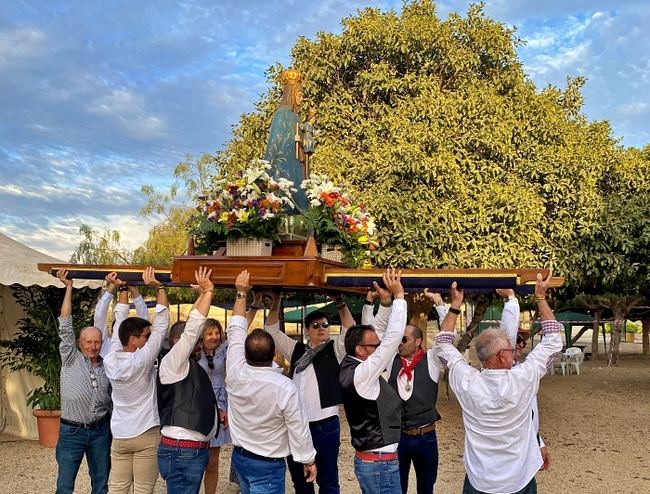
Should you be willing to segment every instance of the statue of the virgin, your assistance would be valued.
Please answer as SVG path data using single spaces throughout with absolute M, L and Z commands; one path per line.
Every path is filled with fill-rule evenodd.
M 301 142 L 301 122 L 298 112 L 303 100 L 302 77 L 299 71 L 289 68 L 282 73 L 283 91 L 279 108 L 275 112 L 272 122 L 264 159 L 271 163 L 271 175 L 275 178 L 285 178 L 292 181 L 298 190 L 292 195 L 297 208 L 305 210 L 308 204 L 305 191 L 299 187 L 305 178 L 304 157 L 304 152 Z

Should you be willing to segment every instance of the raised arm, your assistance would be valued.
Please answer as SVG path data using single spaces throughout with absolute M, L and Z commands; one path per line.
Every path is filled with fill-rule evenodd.
M 389 268 L 383 276 L 385 285 L 394 298 L 393 306 L 386 331 L 379 347 L 355 368 L 354 379 L 355 387 L 361 396 L 367 397 L 372 395 L 371 389 L 375 389 L 377 380 L 387 367 L 389 363 L 395 356 L 404 333 L 407 320 L 407 309 L 404 297 L 404 290 L 401 283 L 401 272 Z
M 272 298 L 270 310 L 265 323 L 264 330 L 272 336 L 277 350 L 285 359 L 290 360 L 297 342 L 281 331 L 279 327 L 279 312 L 281 304 L 281 294 L 277 293 L 272 293 Z
M 524 363 L 519 366 L 528 371 L 536 371 L 540 378 L 545 374 L 549 366 L 556 356 L 562 349 L 562 343 L 561 332 L 563 329 L 563 325 L 556 321 L 552 310 L 547 302 L 546 297 L 552 274 L 552 270 L 549 270 L 548 278 L 542 279 L 542 274 L 538 274 L 535 289 L 535 295 L 538 305 L 542 327 L 540 333 L 543 337 L 541 341 L 528 355 Z
M 143 281 L 149 286 L 156 289 L 157 303 L 154 313 L 151 334 L 144 346 L 135 352 L 136 364 L 142 365 L 147 368 L 153 365 L 158 356 L 165 335 L 169 325 L 169 314 L 167 296 L 162 283 L 155 278 L 155 271 L 153 267 L 147 267 L 143 273 Z
M 343 297 L 339 295 L 334 298 L 341 323 L 341 329 L 339 334 L 334 339 L 334 348 L 336 356 L 339 362 L 341 362 L 345 355 L 345 344 L 344 342 L 346 333 L 349 328 L 355 325 L 354 319 Z
M 441 325 L 440 333 L 436 337 L 435 353 L 443 365 L 450 369 L 455 365 L 462 362 L 466 364 L 462 354 L 453 346 L 456 336 L 455 329 L 458 315 L 460 314 L 464 296 L 463 290 L 458 288 L 456 282 L 453 282 L 450 289 L 451 302 L 451 306 Z
M 136 312 L 136 316 L 144 319 L 149 320 L 149 315 L 147 306 L 138 288 L 134 286 L 129 286 L 129 289 Z M 156 287 L 163 285 L 161 284 Z
M 72 280 L 68 278 L 68 270 L 62 269 L 57 271 L 57 277 L 65 286 L 65 292 L 61 308 L 59 320 L 59 336 L 61 340 L 59 346 L 59 350 L 63 364 L 73 360 L 76 354 L 76 338 L 72 323 L 72 296 L 73 284 Z
M 253 293 L 253 301 L 246 313 L 246 317 L 249 328 L 256 316 L 258 310 L 263 309 L 264 305 L 263 296 L 263 292 L 259 291 Z
M 226 373 L 231 376 L 238 372 L 246 362 L 245 357 L 245 342 L 247 331 L 247 322 L 245 317 L 246 309 L 246 302 L 247 294 L 250 289 L 249 281 L 250 277 L 249 272 L 245 270 L 238 274 L 235 284 L 237 293 L 233 310 L 233 314 L 229 321 L 227 329 L 228 345 L 226 363 Z M 228 378 L 226 378 L 226 385 L 228 389 Z
M 373 306 L 364 306 L 365 311 L 362 315 L 362 324 L 373 326 L 378 337 L 382 340 L 387 328 L 389 319 L 391 314 L 393 295 L 391 291 L 378 285 L 379 284 L 373 281 L 373 289 L 369 291 L 366 297 L 366 300 L 374 300 L 378 296 L 380 299 L 380 305 L 376 315 L 372 316 Z
M 496 292 L 498 296 L 504 298 L 504 305 L 500 322 L 500 328 L 506 332 L 513 347 L 516 345 L 516 338 L 519 325 L 520 313 L 519 303 L 516 297 L 513 289 L 497 289 Z
M 108 337 L 107 327 L 107 317 L 110 304 L 113 299 L 115 293 L 116 287 L 110 280 L 108 274 L 105 278 L 106 284 L 105 290 L 95 306 L 93 325 L 102 331 L 102 335 L 104 340 Z
M 186 377 L 189 371 L 189 359 L 201 334 L 201 329 L 210 309 L 214 290 L 214 286 L 210 278 L 211 270 L 201 266 L 195 273 L 196 281 L 201 290 L 195 303 L 195 309 L 191 311 L 184 330 L 179 340 L 161 360 L 159 373 L 161 384 L 169 384 L 180 381 Z

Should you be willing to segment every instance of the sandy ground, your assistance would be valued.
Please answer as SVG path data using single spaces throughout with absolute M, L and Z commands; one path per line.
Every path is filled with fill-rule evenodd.
M 544 378 L 539 394 L 541 430 L 552 457 L 551 470 L 537 474 L 539 493 L 578 493 L 601 494 L 650 492 L 650 445 L 648 427 L 650 420 L 650 359 L 640 355 L 640 344 L 622 344 L 624 354 L 618 367 L 606 368 L 604 361 L 585 361 L 583 375 L 553 375 Z M 54 491 L 57 469 L 53 449 L 43 449 L 36 442 L 19 440 L 10 436 L 0 435 L 0 493 L 45 493 Z M 440 462 L 436 494 L 461 493 L 464 471 L 462 460 L 463 427 L 458 404 L 453 395 L 447 400 L 444 384 L 439 392 L 438 409 L 443 417 L 438 428 Z M 339 462 L 342 493 L 360 492 L 352 468 L 352 454 L 347 425 L 343 419 L 341 454 Z M 226 481 L 229 467 L 230 447 L 222 450 L 221 475 L 218 492 L 237 492 Z M 76 493 L 90 492 L 85 461 L 78 477 Z M 164 483 L 160 479 L 155 492 L 165 493 Z

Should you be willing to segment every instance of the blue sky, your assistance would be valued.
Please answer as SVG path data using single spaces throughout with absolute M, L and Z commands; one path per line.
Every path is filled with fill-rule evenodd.
M 78 228 L 83 221 L 97 228 L 119 229 L 127 248 L 134 248 L 143 242 L 154 219 L 144 219 L 138 214 L 144 200 L 139 187 L 146 182 L 164 190 L 170 183 L 173 167 L 188 154 L 196 155 L 221 149 L 242 112 L 250 111 L 259 95 L 266 90 L 265 69 L 276 61 L 288 65 L 291 48 L 299 34 L 311 38 L 319 31 L 340 32 L 340 20 L 365 6 L 401 10 L 402 1 L 321 0 L 317 2 L 240 0 L 170 1 L 6 1 L 0 3 L 0 231 L 37 249 L 67 260 L 79 241 Z M 586 75 L 584 111 L 591 120 L 608 119 L 625 146 L 642 146 L 650 142 L 650 9 L 640 0 L 622 2 L 593 0 L 537 1 L 486 1 L 486 14 L 506 24 L 516 26 L 518 35 L 528 42 L 519 51 L 526 71 L 539 88 L 552 84 L 563 86 L 567 75 Z M 438 13 L 443 19 L 451 12 L 466 13 L 468 1 L 438 1 Z

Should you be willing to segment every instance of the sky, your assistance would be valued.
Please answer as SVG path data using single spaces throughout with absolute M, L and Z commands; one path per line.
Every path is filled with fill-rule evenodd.
M 0 232 L 41 251 L 67 261 L 78 244 L 80 223 L 120 231 L 125 248 L 138 248 L 157 219 L 138 215 L 145 200 L 139 188 L 148 183 L 163 191 L 171 185 L 173 169 L 183 158 L 221 149 L 242 112 L 249 112 L 267 87 L 265 70 L 277 61 L 288 67 L 291 48 L 299 35 L 313 39 L 318 31 L 340 33 L 342 19 L 367 6 L 401 11 L 402 1 L 378 0 L 261 1 L 257 0 L 114 1 L 84 0 L 6 0 L 0 3 Z M 527 42 L 518 51 L 526 72 L 540 89 L 549 84 L 564 87 L 567 76 L 586 76 L 584 112 L 590 120 L 608 120 L 623 145 L 642 147 L 650 141 L 650 8 L 642 0 L 615 1 L 585 0 L 487 0 L 485 14 L 517 30 L 517 35 Z M 465 15 L 470 1 L 437 1 L 438 15 L 444 19 L 451 11 Z

